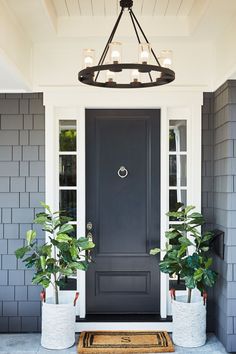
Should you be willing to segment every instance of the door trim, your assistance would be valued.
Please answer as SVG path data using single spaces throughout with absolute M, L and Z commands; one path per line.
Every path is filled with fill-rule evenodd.
M 140 100 L 140 91 L 124 92 L 110 90 L 103 94 L 99 90 L 99 94 L 94 90 L 85 90 L 79 87 L 46 88 L 42 89 L 44 93 L 45 117 L 45 170 L 46 174 L 45 199 L 46 203 L 51 205 L 56 210 L 58 207 L 58 191 L 55 182 L 57 178 L 55 167 L 56 155 L 55 143 L 57 139 L 55 127 L 56 127 L 58 119 L 77 119 L 79 128 L 78 141 L 80 150 L 79 169 L 78 168 L 80 190 L 78 194 L 79 218 L 78 230 L 80 235 L 84 235 L 85 225 L 85 126 L 85 109 L 94 108 L 117 108 L 117 95 L 119 95 L 119 108 L 141 109 L 152 108 L 161 110 L 161 209 L 161 246 L 163 247 L 165 243 L 164 232 L 168 226 L 168 221 L 165 214 L 168 209 L 168 202 L 167 198 L 168 188 L 168 125 L 169 119 L 187 119 L 188 123 L 188 139 L 189 143 L 188 148 L 189 153 L 188 160 L 188 204 L 193 204 L 201 211 L 201 106 L 203 102 L 203 94 L 198 90 L 191 90 L 184 88 L 161 90 L 144 90 L 142 93 L 142 100 Z M 161 273 L 160 314 L 162 318 L 166 318 L 170 308 L 170 302 L 168 290 L 168 278 L 165 274 Z M 77 307 L 77 313 L 81 318 L 85 317 L 85 274 L 79 271 L 77 283 L 77 288 L 80 292 L 80 296 Z M 47 296 L 53 293 L 50 287 L 47 291 Z M 46 233 L 46 241 L 49 237 Z

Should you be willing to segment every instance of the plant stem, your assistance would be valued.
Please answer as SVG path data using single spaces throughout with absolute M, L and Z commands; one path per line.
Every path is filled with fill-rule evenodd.
M 192 289 L 188 288 L 188 292 L 187 303 L 191 303 L 191 297 Z
M 55 278 L 54 284 L 55 282 L 54 288 L 55 302 L 55 304 L 59 304 L 59 298 L 58 285 L 56 283 L 57 278 L 56 280 L 56 274 L 54 274 L 54 280 Z

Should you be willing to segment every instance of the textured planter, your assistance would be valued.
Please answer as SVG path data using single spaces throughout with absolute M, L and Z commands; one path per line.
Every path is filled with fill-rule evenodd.
M 206 341 L 206 307 L 203 303 L 203 299 L 198 299 L 190 303 L 186 303 L 186 297 L 180 297 L 176 300 L 172 300 L 173 329 L 173 341 L 176 345 L 184 347 L 198 347 L 204 345 Z
M 48 349 L 65 349 L 70 347 L 74 345 L 75 339 L 75 307 L 73 306 L 73 302 L 69 303 L 56 305 L 50 302 L 48 303 L 42 303 L 42 326 L 41 345 Z

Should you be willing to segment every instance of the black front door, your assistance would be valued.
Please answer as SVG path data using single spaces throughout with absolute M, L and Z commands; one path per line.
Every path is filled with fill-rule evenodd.
M 159 271 L 157 258 L 149 255 L 150 248 L 159 246 L 160 230 L 160 110 L 152 110 L 119 109 L 115 110 L 97 109 L 87 109 L 86 114 L 86 196 L 87 200 L 86 215 L 86 221 L 93 223 L 91 232 L 96 246 L 93 256 L 94 262 L 87 273 L 86 288 L 87 314 L 100 313 L 119 314 L 124 313 L 159 314 Z

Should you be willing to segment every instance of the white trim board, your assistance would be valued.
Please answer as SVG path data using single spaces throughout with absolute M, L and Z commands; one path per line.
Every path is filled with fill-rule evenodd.
M 172 322 L 76 322 L 75 329 L 76 332 L 99 330 L 103 331 L 110 330 L 130 330 L 151 331 L 158 331 L 156 330 L 172 332 L 173 330 L 173 326 Z
M 129 109 L 161 109 L 161 198 L 160 219 L 161 243 L 162 247 L 166 244 L 164 233 L 168 226 L 168 219 L 165 215 L 169 208 L 168 201 L 168 178 L 169 174 L 168 155 L 168 138 L 169 134 L 168 125 L 169 120 L 187 119 L 188 129 L 187 137 L 188 147 L 187 173 L 188 183 L 188 198 L 187 203 L 196 206 L 199 211 L 201 209 L 201 108 L 203 97 L 202 93 L 194 91 L 168 91 L 125 90 L 125 91 L 101 89 L 96 90 L 90 89 L 86 90 L 78 88 L 54 88 L 56 89 L 44 92 L 44 101 L 46 112 L 46 202 L 50 204 L 54 209 L 58 209 L 58 193 L 56 180 L 58 179 L 56 172 L 58 169 L 54 162 L 57 161 L 57 137 L 55 131 L 58 123 L 58 119 L 76 119 L 78 122 L 78 141 L 79 151 L 78 176 L 78 201 L 77 205 L 78 225 L 78 234 L 82 236 L 85 229 L 85 186 L 86 182 L 85 177 L 85 108 L 109 109 L 113 108 L 118 109 L 124 108 Z M 160 306 L 160 314 L 162 318 L 166 318 L 171 313 L 168 286 L 168 278 L 165 274 L 161 273 L 160 296 L 161 301 Z M 86 278 L 84 273 L 79 272 L 78 276 L 77 289 L 80 293 L 77 308 L 77 313 L 83 319 L 86 315 Z M 82 322 L 79 325 L 87 326 L 86 322 Z M 143 324 L 146 329 L 146 324 L 138 323 L 137 327 Z M 134 324 L 126 323 L 134 328 Z M 102 325 L 96 322 L 97 327 Z M 109 325 L 106 322 L 104 326 Z M 150 326 L 155 324 L 151 322 Z

